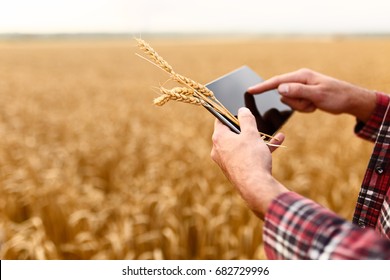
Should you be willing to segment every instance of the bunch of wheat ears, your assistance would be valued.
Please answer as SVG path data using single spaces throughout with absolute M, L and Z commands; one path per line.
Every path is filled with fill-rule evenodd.
M 239 126 L 238 119 L 217 100 L 214 95 L 213 92 L 203 85 L 191 79 L 177 73 L 173 70 L 172 66 L 167 63 L 147 42 L 140 38 L 136 38 L 139 47 L 150 59 L 150 60 L 138 54 L 136 54 L 164 71 L 170 75 L 170 79 L 175 81 L 182 85 L 182 87 L 175 87 L 169 90 L 161 86 L 159 88 L 161 95 L 154 99 L 154 104 L 159 106 L 163 105 L 169 101 L 173 100 L 191 104 L 200 105 L 210 104 L 214 109 L 214 110 L 226 117 L 233 123 Z M 265 140 L 268 145 L 280 146 L 268 143 L 269 140 L 275 138 L 265 133 L 259 132 L 262 139 Z

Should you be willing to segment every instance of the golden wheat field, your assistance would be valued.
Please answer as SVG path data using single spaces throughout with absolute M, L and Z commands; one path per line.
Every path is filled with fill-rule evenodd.
M 171 102 L 160 108 L 153 105 L 153 100 L 157 95 L 153 87 L 164 83 L 168 78 L 165 73 L 135 55 L 138 51 L 135 40 L 55 40 L 3 41 L 0 45 L 0 259 L 265 259 L 262 244 L 262 224 L 249 210 L 210 158 L 211 140 L 214 119 L 205 109 L 191 105 Z M 264 78 L 305 67 L 369 88 L 390 92 L 390 38 L 341 38 L 283 39 L 271 38 L 211 39 L 147 38 L 148 42 L 180 73 L 202 83 L 206 83 L 244 64 L 248 65 Z M 346 218 L 351 219 L 360 184 L 373 145 L 358 138 L 353 134 L 354 118 L 344 115 L 337 116 L 316 112 L 312 114 L 296 113 L 284 127 L 287 148 L 275 152 L 273 170 L 275 176 L 290 189 L 309 197 Z

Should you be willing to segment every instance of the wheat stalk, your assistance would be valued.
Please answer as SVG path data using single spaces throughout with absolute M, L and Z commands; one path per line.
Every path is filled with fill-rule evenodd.
M 139 38 L 136 38 L 139 48 L 153 60 L 151 61 L 138 54 L 137 55 L 153 64 L 168 73 L 172 79 L 186 86 L 194 91 L 191 98 L 188 96 L 174 91 L 170 91 L 163 88 L 159 88 L 163 95 L 154 100 L 154 104 L 161 106 L 168 102 L 170 99 L 187 103 L 202 105 L 201 101 L 206 102 L 213 106 L 215 110 L 225 116 L 234 123 L 239 126 L 238 119 L 217 100 L 212 92 L 203 85 L 191 79 L 176 73 L 173 69 L 146 41 Z M 263 140 L 267 138 L 270 139 L 274 139 L 279 140 L 274 137 L 265 133 L 259 132 L 259 133 Z M 281 146 L 279 145 L 275 145 L 265 142 L 271 146 Z

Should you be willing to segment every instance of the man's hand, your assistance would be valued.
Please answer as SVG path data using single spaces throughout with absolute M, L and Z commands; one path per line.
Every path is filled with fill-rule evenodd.
M 317 108 L 327 112 L 336 114 L 347 113 L 356 117 L 365 123 L 375 108 L 376 102 L 376 96 L 375 92 L 326 76 L 308 69 L 302 69 L 297 71 L 273 77 L 263 82 L 248 89 L 248 93 L 255 94 L 264 92 L 273 89 L 277 89 L 282 96 L 281 100 L 297 111 L 306 112 L 311 112 L 317 109 Z
M 263 218 L 268 207 L 273 198 L 283 192 L 288 190 L 274 179 L 271 174 L 272 166 L 272 160 L 271 153 L 274 148 L 269 149 L 260 137 L 257 128 L 255 118 L 247 108 L 241 108 L 238 113 L 238 117 L 241 130 L 241 134 L 236 134 L 230 131 L 231 130 L 216 119 L 215 127 L 212 139 L 214 144 L 211 153 L 212 159 L 218 164 L 226 176 L 236 188 L 251 210 L 259 217 Z M 277 134 L 279 142 L 275 140 L 270 143 L 281 144 L 284 138 L 283 134 Z

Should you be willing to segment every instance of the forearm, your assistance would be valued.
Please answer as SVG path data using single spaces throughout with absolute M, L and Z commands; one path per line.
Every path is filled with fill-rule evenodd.
M 288 189 L 286 188 L 271 176 L 271 174 L 259 174 L 262 176 L 253 176 L 253 180 L 246 186 L 238 183 L 235 187 L 239 192 L 241 196 L 246 202 L 248 206 L 260 219 L 264 220 L 267 210 L 271 204 L 274 199 L 283 193 L 288 192 Z M 245 181 L 248 182 L 248 180 Z
M 346 102 L 345 112 L 354 116 L 359 120 L 363 122 L 367 122 L 375 109 L 377 102 L 377 97 L 375 91 L 370 90 L 363 88 L 351 85 L 346 82 L 345 92 L 341 93 L 346 96 L 345 104 Z

